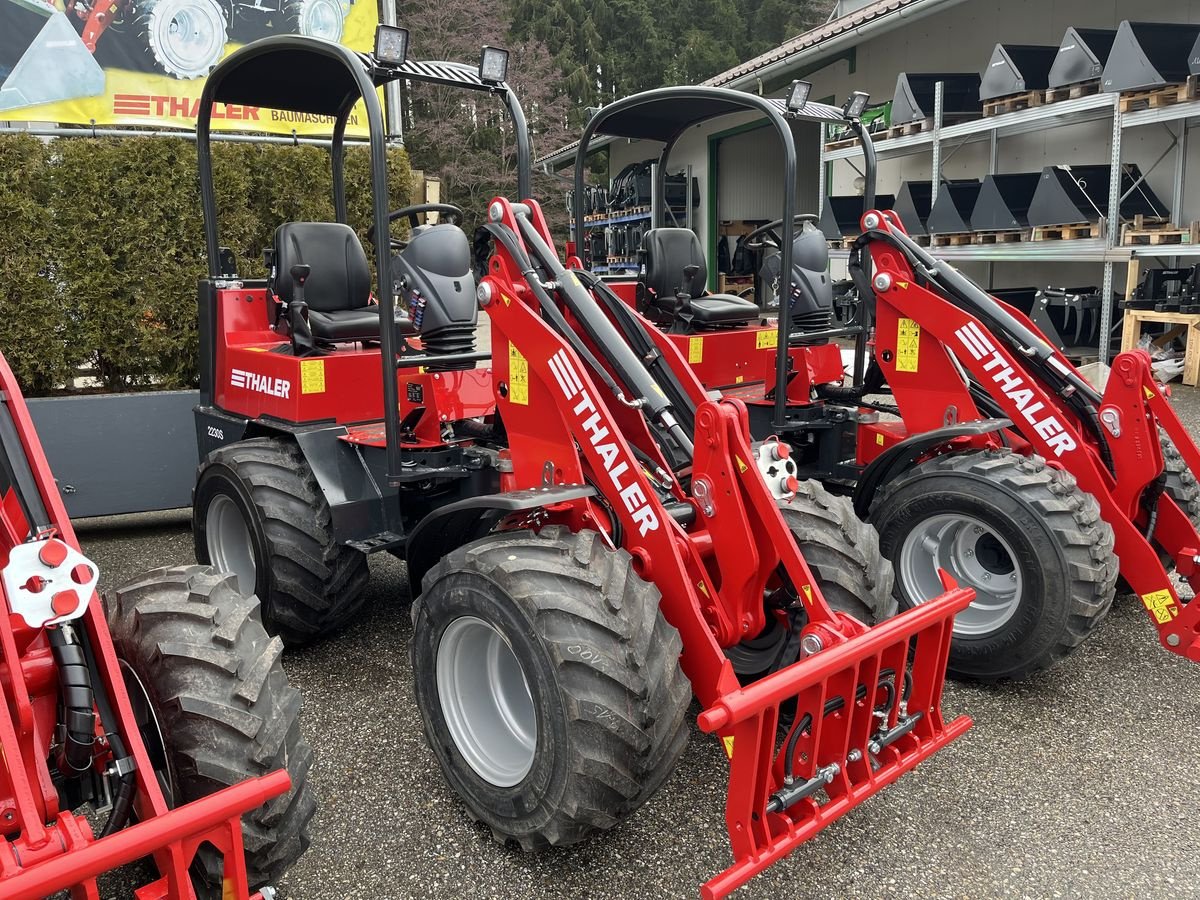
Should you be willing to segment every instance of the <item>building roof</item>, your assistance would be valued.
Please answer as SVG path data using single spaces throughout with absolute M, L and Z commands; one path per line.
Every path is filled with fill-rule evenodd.
M 876 0 L 848 14 L 829 21 L 824 24 L 790 39 L 761 55 L 738 65 L 703 82 L 707 85 L 722 86 L 754 73 L 767 66 L 795 55 L 833 38 L 891 14 L 900 12 L 903 8 L 920 3 L 924 0 Z

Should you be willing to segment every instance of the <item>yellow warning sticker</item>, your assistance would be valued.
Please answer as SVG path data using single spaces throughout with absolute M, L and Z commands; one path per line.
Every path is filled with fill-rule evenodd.
M 710 596 L 706 585 L 704 581 L 698 581 L 697 584 L 698 590 L 706 597 Z
M 527 361 L 516 346 L 509 343 L 509 399 L 513 404 L 525 405 L 529 403 L 528 395 L 529 377 Z
M 807 603 L 811 606 L 813 599 L 813 594 L 811 585 L 807 584 L 801 585 L 801 590 Z
M 1157 624 L 1161 625 L 1169 623 L 1173 618 L 1179 615 L 1179 609 L 1170 591 L 1164 589 L 1155 592 L 1142 595 L 1141 599 L 1154 618 Z
M 757 332 L 756 337 L 756 349 L 775 349 L 778 345 L 778 332 L 774 329 L 770 330 L 765 330 Z
M 246 350 L 253 352 L 267 352 L 267 348 L 259 347 L 247 347 Z
M 1145 395 L 1147 399 L 1152 399 L 1154 396 L 1154 392 L 1151 388 L 1143 386 L 1143 388 Z
M 739 469 L 739 472 L 743 473 L 747 471 L 748 467 L 746 463 L 739 457 L 735 455 L 735 460 Z
M 735 379 L 735 384 L 740 384 L 744 382 L 744 376 L 742 375 L 738 375 Z
M 223 879 L 222 890 L 222 900 L 236 900 L 238 893 L 236 885 L 233 879 L 228 877 Z
M 300 378 L 302 394 L 315 394 L 324 393 L 326 389 L 324 359 L 300 360 Z
M 728 759 L 732 760 L 734 745 L 734 736 L 723 736 L 721 739 Z
M 898 322 L 896 358 L 896 371 L 917 373 L 919 362 L 919 350 L 921 330 L 920 325 L 912 319 L 901 317 Z
M 692 337 L 689 339 L 688 352 L 688 360 L 689 364 L 694 364 L 701 363 L 703 359 L 703 337 Z

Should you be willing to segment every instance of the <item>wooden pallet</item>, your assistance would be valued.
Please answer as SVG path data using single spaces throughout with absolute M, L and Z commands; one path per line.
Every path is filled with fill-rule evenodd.
M 1192 75 L 1183 84 L 1173 84 L 1145 91 L 1134 91 L 1122 93 L 1119 106 L 1121 113 L 1128 113 L 1148 109 L 1155 109 L 1193 100 L 1200 96 L 1200 76 Z
M 1032 237 L 1034 241 L 1082 240 L 1102 237 L 1104 229 L 1100 222 L 1055 226 L 1041 226 L 1033 228 Z
M 931 247 L 944 247 L 967 246 L 972 245 L 974 236 L 972 233 L 946 233 L 930 235 Z
M 1100 82 L 1098 78 L 1057 88 L 1050 88 L 1044 91 L 1042 100 L 1043 104 L 1047 104 L 1075 99 L 1100 93 Z
M 851 137 L 828 142 L 823 146 L 826 152 L 838 150 L 858 146 L 860 142 L 857 137 Z
M 1024 110 L 1041 106 L 1043 101 L 1043 90 L 1023 92 L 985 101 L 983 105 L 983 117 L 990 117 L 1007 113 Z
M 1170 223 L 1157 226 L 1144 227 L 1140 229 L 1127 225 L 1122 232 L 1122 246 L 1153 246 L 1179 244 L 1193 244 L 1200 243 L 1200 221 L 1193 221 L 1187 228 L 1179 228 Z
M 830 249 L 837 250 L 849 250 L 856 240 L 856 236 L 844 236 L 840 238 L 831 240 L 828 242 Z
M 986 245 L 1016 243 L 1029 240 L 1030 234 L 1028 230 L 1006 230 L 1002 231 L 982 231 L 973 233 L 973 243 L 977 245 Z

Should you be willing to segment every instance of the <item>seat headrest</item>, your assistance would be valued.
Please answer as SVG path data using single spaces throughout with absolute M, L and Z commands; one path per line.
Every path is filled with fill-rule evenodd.
M 647 231 L 643 236 L 642 247 L 644 252 L 646 269 L 644 281 L 648 289 L 661 298 L 673 298 L 684 281 L 684 268 L 690 265 L 699 265 L 700 273 L 693 282 L 691 295 L 693 299 L 703 296 L 707 277 L 707 264 L 699 238 L 692 230 L 685 228 L 658 228 Z
M 306 264 L 312 268 L 304 290 L 304 298 L 311 309 L 324 312 L 363 308 L 369 304 L 371 288 L 371 275 L 366 255 L 355 231 L 345 224 L 320 222 L 290 222 L 277 227 L 274 238 L 275 264 L 270 277 L 271 289 L 284 302 L 290 302 L 293 295 L 293 285 L 290 270 L 293 265 Z

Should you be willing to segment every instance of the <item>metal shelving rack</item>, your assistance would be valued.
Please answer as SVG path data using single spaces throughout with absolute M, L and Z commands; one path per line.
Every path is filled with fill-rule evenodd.
M 1085 240 L 935 248 L 938 256 L 949 261 L 981 261 L 990 264 L 997 262 L 1094 262 L 1103 266 L 1099 358 L 1108 361 L 1113 309 L 1114 265 L 1129 263 L 1131 259 L 1153 257 L 1200 257 L 1200 245 L 1122 246 L 1119 211 L 1123 133 L 1130 129 L 1161 124 L 1169 129 L 1174 142 L 1143 174 L 1143 178 L 1174 150 L 1175 174 L 1171 214 L 1180 224 L 1186 219 L 1180 215 L 1183 203 L 1189 129 L 1200 117 L 1200 99 L 1152 109 L 1122 114 L 1119 93 L 1101 93 L 952 125 L 943 125 L 943 84 L 936 84 L 933 127 L 927 131 L 882 141 L 875 145 L 880 161 L 929 152 L 934 200 L 938 192 L 944 147 L 956 152 L 962 145 L 987 140 L 990 148 L 988 174 L 997 172 L 998 139 L 1053 128 L 1111 120 L 1110 161 L 1112 182 L 1105 237 Z M 860 156 L 862 148 L 855 146 L 826 150 L 825 126 L 821 127 L 819 194 L 822 205 L 827 194 L 827 164 Z M 833 259 L 847 259 L 848 251 L 831 251 Z M 1179 123 L 1178 133 L 1170 130 L 1170 123 Z

